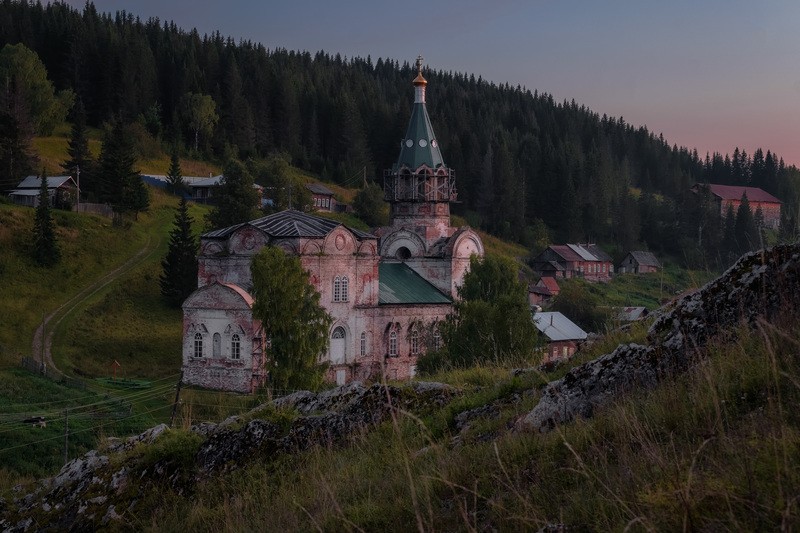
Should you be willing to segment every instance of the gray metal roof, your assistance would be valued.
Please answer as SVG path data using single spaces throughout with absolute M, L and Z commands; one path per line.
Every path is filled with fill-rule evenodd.
M 241 227 L 247 225 L 257 228 L 273 238 L 322 238 L 329 234 L 335 227 L 343 226 L 359 240 L 368 239 L 378 239 L 374 235 L 348 227 L 337 221 L 304 213 L 293 209 L 289 209 L 241 224 L 215 230 L 204 234 L 202 238 L 225 238 Z
M 333 196 L 335 193 L 323 185 L 319 183 L 310 183 L 306 184 L 306 188 L 313 193 L 323 195 Z
M 581 257 L 584 261 L 597 261 L 598 259 L 588 250 L 581 245 L 571 244 L 567 244 L 568 247 Z
M 587 333 L 561 313 L 559 312 L 541 312 L 534 315 L 533 320 L 537 328 L 543 334 L 551 341 L 574 340 L 585 340 L 587 337 Z
M 37 196 L 41 193 L 36 189 L 27 189 L 25 190 L 13 190 L 8 192 L 8 196 Z
M 640 265 L 659 267 L 661 266 L 659 262 L 655 256 L 651 252 L 645 251 L 631 251 L 630 254 L 636 262 Z
M 39 188 L 41 184 L 41 180 L 39 176 L 32 175 L 27 177 L 16 187 L 20 189 L 26 189 Z M 51 176 L 47 177 L 47 182 L 48 188 L 56 188 L 61 186 L 67 181 L 72 179 L 71 176 Z

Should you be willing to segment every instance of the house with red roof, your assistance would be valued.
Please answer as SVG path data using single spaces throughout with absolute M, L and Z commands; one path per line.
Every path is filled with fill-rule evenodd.
M 564 278 L 581 277 L 591 281 L 609 281 L 614 270 L 613 261 L 611 257 L 595 244 L 567 244 L 563 245 L 551 245 L 532 260 L 532 268 L 542 277 Z
M 699 192 L 706 188 L 719 207 L 721 216 L 725 217 L 730 205 L 736 213 L 741 203 L 742 198 L 746 195 L 753 215 L 760 208 L 763 215 L 765 228 L 778 229 L 780 225 L 782 203 L 779 199 L 759 188 L 753 187 L 713 184 L 697 184 L 692 187 L 693 192 Z

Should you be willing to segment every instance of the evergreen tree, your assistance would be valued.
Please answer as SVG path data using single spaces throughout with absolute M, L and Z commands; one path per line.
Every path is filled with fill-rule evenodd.
M 168 188 L 174 194 L 180 194 L 184 191 L 185 187 L 181 170 L 179 155 L 178 145 L 176 142 L 173 146 L 171 153 L 170 166 L 167 176 Z
M 65 172 L 76 177 L 80 171 L 80 192 L 87 192 L 93 195 L 99 193 L 97 184 L 94 180 L 92 170 L 94 163 L 89 147 L 88 140 L 85 109 L 80 99 L 73 110 L 73 121 L 67 151 L 69 159 L 61 165 Z
M 374 183 L 367 183 L 356 195 L 353 202 L 353 207 L 355 214 L 365 222 L 372 227 L 382 226 L 388 224 L 388 205 L 383 198 L 383 191 L 380 186 Z
M 99 163 L 99 173 L 102 180 L 101 201 L 110 203 L 116 215 L 115 222 L 119 222 L 122 215 L 132 212 L 136 215 L 149 207 L 149 195 L 138 171 L 134 169 L 136 158 L 132 140 L 121 120 L 117 119 L 112 125 L 111 129 L 106 132 L 101 151 Z
M 732 263 L 739 255 L 739 247 L 737 243 L 736 226 L 736 215 L 732 204 L 729 204 L 726 212 L 722 245 L 723 260 L 722 262 L 724 267 Z
M 197 254 L 198 245 L 192 230 L 193 220 L 188 213 L 188 208 L 186 199 L 182 197 L 177 210 L 173 228 L 171 232 L 168 252 L 162 263 L 163 272 L 160 278 L 161 293 L 170 305 L 177 307 L 194 291 L 197 286 L 198 267 Z
M 51 266 L 57 263 L 60 259 L 60 251 L 55 234 L 54 223 L 52 219 L 49 193 L 46 173 L 42 171 L 40 179 L 40 186 L 38 200 L 38 204 L 36 208 L 32 242 L 33 242 L 33 258 L 40 266 Z
M 217 205 L 207 216 L 208 223 L 213 228 L 219 228 L 226 227 L 252 220 L 259 217 L 258 204 L 258 194 L 254 186 L 254 180 L 247 168 L 239 161 L 231 159 L 225 166 L 222 180 L 216 192 Z
M 739 255 L 760 247 L 760 243 L 758 230 L 745 192 L 742 196 L 740 204 L 736 214 L 735 225 L 735 232 Z
M 320 295 L 309 282 L 309 275 L 297 257 L 287 255 L 279 248 L 265 247 L 253 258 L 251 266 L 254 299 L 253 318 L 261 321 L 265 338 L 270 342 L 267 352 L 270 386 L 275 390 L 316 388 L 322 383 L 324 368 L 317 360 L 327 347 L 331 319 L 319 303 Z

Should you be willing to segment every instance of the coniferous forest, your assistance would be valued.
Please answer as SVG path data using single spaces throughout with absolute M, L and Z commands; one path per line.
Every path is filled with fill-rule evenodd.
M 21 43 L 38 55 L 57 91 L 72 89 L 91 127 L 118 122 L 134 123 L 167 148 L 179 142 L 184 150 L 215 161 L 259 159 L 280 152 L 295 165 L 341 185 L 360 186 L 365 175 L 381 184 L 384 170 L 394 163 L 411 109 L 413 65 L 391 59 L 347 58 L 332 53 L 271 50 L 251 41 L 236 41 L 220 34 L 203 35 L 157 19 L 141 20 L 127 13 L 103 14 L 90 2 L 81 11 L 60 3 L 45 5 L 7 0 L 0 2 L 0 45 Z M 717 268 L 728 264 L 732 257 L 759 244 L 752 236 L 755 212 L 722 219 L 707 197 L 690 192 L 692 184 L 705 182 L 760 187 L 784 201 L 781 240 L 797 239 L 800 198 L 800 171 L 764 147 L 751 154 L 737 148 L 730 154 L 704 154 L 672 144 L 648 129 L 532 89 L 493 83 L 471 74 L 426 69 L 428 107 L 446 163 L 456 171 L 460 203 L 453 208 L 471 224 L 537 249 L 550 242 L 599 242 L 619 258 L 627 250 L 642 248 L 671 256 L 687 266 Z M 1 134 L 3 147 L 13 145 L 12 132 L 24 130 L 5 118 Z M 2 112 L 7 114 L 9 105 L 5 97 Z

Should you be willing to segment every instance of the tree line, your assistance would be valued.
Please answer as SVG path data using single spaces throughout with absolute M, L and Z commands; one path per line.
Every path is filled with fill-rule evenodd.
M 22 43 L 41 57 L 56 91 L 70 91 L 83 107 L 88 125 L 98 126 L 115 119 L 136 129 L 136 134 L 223 162 L 233 158 L 259 160 L 277 153 L 295 165 L 342 185 L 360 185 L 364 174 L 380 184 L 383 170 L 393 165 L 410 113 L 412 66 L 406 62 L 264 48 L 260 43 L 213 34 L 205 35 L 153 18 L 144 21 L 128 13 L 101 14 L 90 1 L 81 11 L 59 2 L 46 5 L 4 0 L 0 3 L 0 45 Z M 573 101 L 557 102 L 552 95 L 452 71 L 426 70 L 429 109 L 447 165 L 456 170 L 460 203 L 453 209 L 471 224 L 537 249 L 550 242 L 599 241 L 615 256 L 640 247 L 670 255 L 691 266 L 719 267 L 727 262 L 723 216 L 712 222 L 704 199 L 689 191 L 697 181 L 758 186 L 784 200 L 784 239 L 797 238 L 800 171 L 769 151 L 758 150 L 751 156 L 736 148 L 731 156 L 714 153 L 702 157 L 694 150 L 669 144 L 662 136 L 618 118 L 599 114 Z M 697 238 L 702 225 L 705 238 Z

